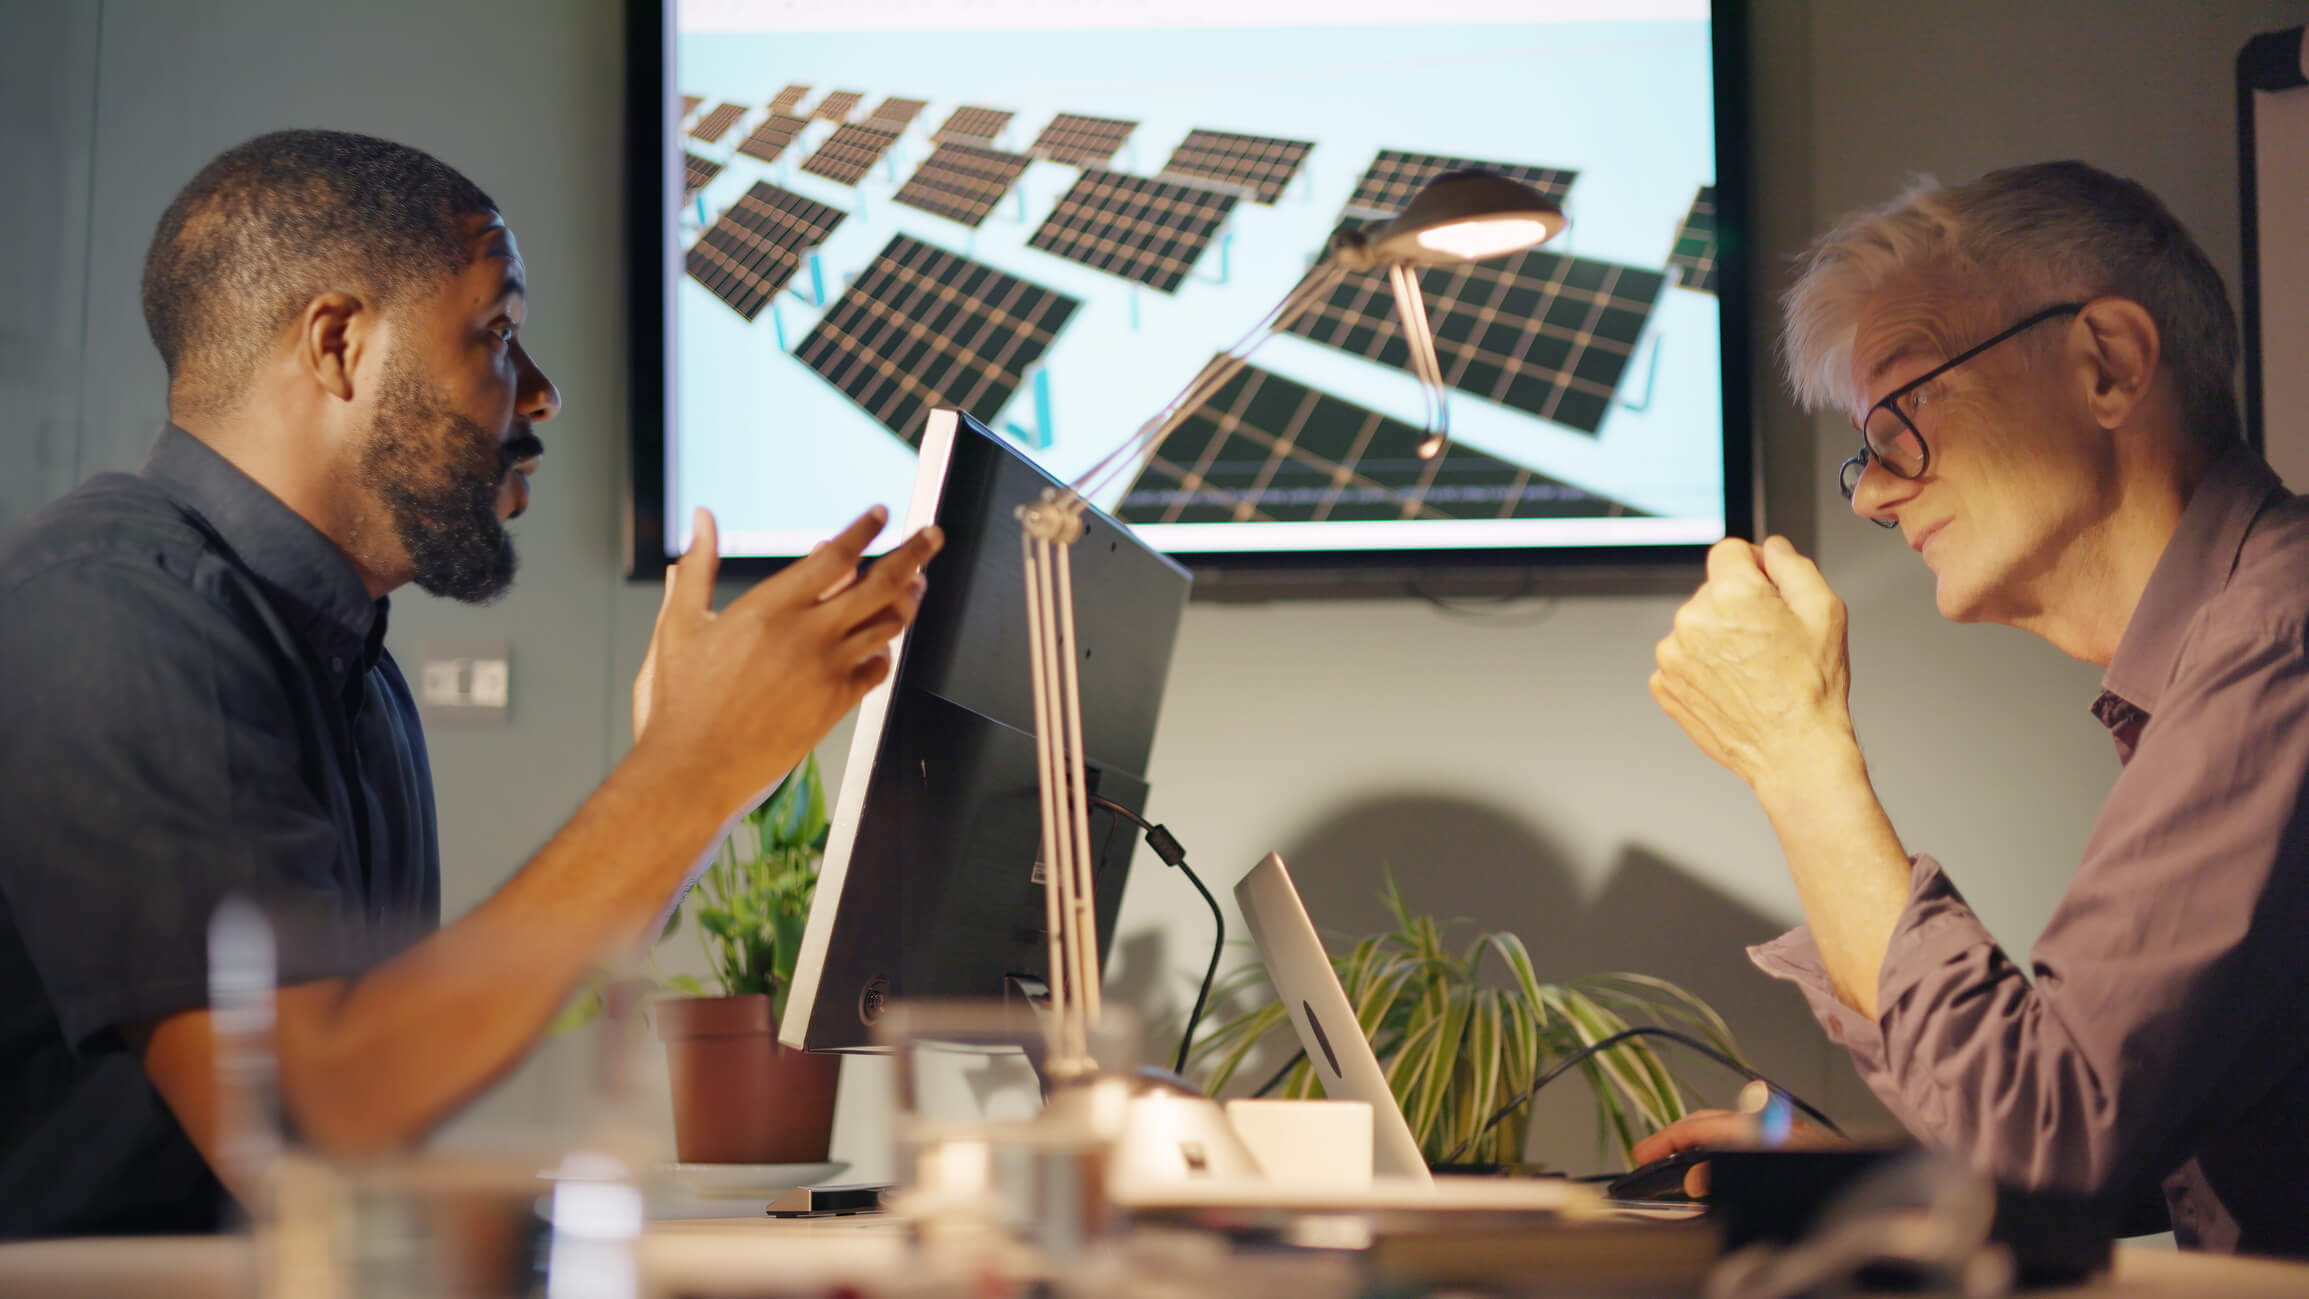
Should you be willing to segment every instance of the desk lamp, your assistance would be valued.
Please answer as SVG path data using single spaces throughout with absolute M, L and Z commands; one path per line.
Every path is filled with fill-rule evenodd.
M 1081 514 L 1088 500 L 1127 467 L 1148 459 L 1189 415 L 1240 371 L 1258 346 L 1321 300 L 1349 273 L 1386 269 L 1410 356 L 1428 405 L 1421 459 L 1440 455 L 1448 440 L 1447 394 L 1417 277 L 1417 268 L 1485 260 L 1532 248 L 1560 234 L 1568 222 L 1559 206 L 1528 185 L 1483 170 L 1460 170 L 1431 178 L 1392 221 L 1370 227 L 1340 226 L 1315 268 L 1236 344 L 1213 357 L 1187 386 L 1126 441 L 1065 488 L 1047 488 L 1036 502 L 1019 508 L 1038 759 L 1049 948 L 1049 1055 L 1044 1069 L 1054 1083 L 1090 1073 L 1089 1032 L 1100 1016 L 1100 978 L 1095 917 L 1069 548 L 1084 535 Z

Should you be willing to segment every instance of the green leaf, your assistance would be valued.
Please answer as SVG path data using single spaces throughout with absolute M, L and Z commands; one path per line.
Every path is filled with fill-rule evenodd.
M 580 990 L 560 1011 L 548 1025 L 545 1036 L 557 1037 L 586 1026 L 601 1014 L 605 1007 L 605 1000 L 599 985 L 590 985 Z

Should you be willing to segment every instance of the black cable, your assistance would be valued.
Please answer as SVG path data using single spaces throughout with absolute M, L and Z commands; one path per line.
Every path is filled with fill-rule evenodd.
M 1303 1048 L 1291 1056 L 1276 1072 L 1249 1094 L 1253 1098 L 1261 1098 L 1281 1083 L 1296 1066 L 1308 1058 Z
M 1436 1162 L 1448 1165 L 1481 1141 L 1489 1131 L 1516 1109 L 1530 1102 L 1540 1090 L 1570 1069 L 1601 1052 L 1638 1037 L 1657 1036 L 1676 1042 L 1753 1081 L 1762 1082 L 1786 1097 L 1792 1105 L 1839 1137 L 1845 1136 L 1841 1128 L 1818 1109 L 1736 1059 L 1721 1052 L 1709 1044 L 1676 1030 L 1650 1025 L 1639 1025 L 1608 1036 L 1569 1054 L 1537 1078 L 1525 1092 L 1493 1113 L 1472 1136 Z
M 1089 801 L 1131 821 L 1143 831 L 1148 844 L 1166 864 L 1182 871 L 1209 907 L 1214 920 L 1215 934 L 1209 962 L 1192 1009 L 1188 1017 L 1176 1055 L 1173 1073 L 1184 1074 L 1193 1037 L 1206 1006 L 1223 949 L 1225 928 L 1221 909 L 1212 894 L 1187 863 L 1185 849 L 1165 826 L 1147 821 L 1142 815 L 1102 796 L 1089 795 Z

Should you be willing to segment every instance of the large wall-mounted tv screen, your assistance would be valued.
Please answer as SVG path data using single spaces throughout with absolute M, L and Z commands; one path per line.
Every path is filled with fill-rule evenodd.
M 1679 559 L 1749 524 L 1745 350 L 1725 327 L 1740 320 L 1738 135 L 1718 110 L 1738 47 L 1707 0 L 1069 0 L 664 0 L 659 68 L 635 49 L 640 358 L 635 456 L 634 567 L 647 572 L 685 547 L 692 508 L 714 509 L 725 555 L 773 564 L 804 552 L 870 502 L 904 503 L 928 412 L 961 407 L 1072 480 L 1119 445 L 1308 275 L 1336 227 L 1385 221 L 1435 174 L 1475 166 L 1524 180 L 1561 204 L 1571 224 L 1549 245 L 1493 261 L 1420 273 L 1449 400 L 1452 441 L 1441 457 L 1419 457 L 1425 395 L 1408 363 L 1384 273 L 1354 274 L 1257 350 L 1243 373 L 1198 404 L 1162 448 L 1116 475 L 1095 500 L 1158 546 L 1202 567 Z

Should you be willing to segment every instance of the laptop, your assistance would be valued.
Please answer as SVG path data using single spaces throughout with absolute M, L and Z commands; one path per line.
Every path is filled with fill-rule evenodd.
M 1366 1101 L 1373 1119 L 1373 1178 L 1370 1187 L 1332 1191 L 1326 1198 L 1336 1207 L 1347 1209 L 1453 1209 L 1583 1214 L 1601 1207 L 1601 1197 L 1590 1187 L 1558 1178 L 1543 1179 L 1432 1175 L 1401 1110 L 1281 858 L 1271 852 L 1236 885 L 1236 897 L 1267 971 L 1329 1098 Z M 1304 1198 L 1305 1192 L 1279 1188 L 1268 1195 L 1250 1194 L 1247 1198 L 1265 1201 Z M 1238 1184 L 1223 1193 L 1242 1201 L 1246 1190 Z

